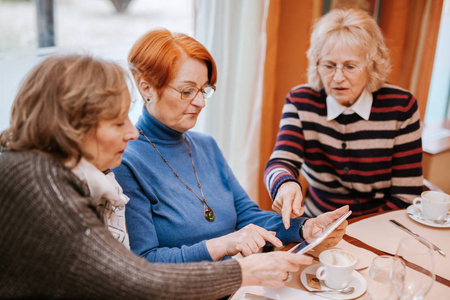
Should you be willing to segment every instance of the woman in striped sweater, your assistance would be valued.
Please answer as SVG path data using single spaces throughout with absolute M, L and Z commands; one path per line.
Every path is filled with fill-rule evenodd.
M 321 18 L 314 28 L 311 38 L 311 46 L 307 53 L 309 61 L 308 83 L 293 88 L 286 97 L 275 148 L 265 168 L 265 183 L 274 202 L 273 209 L 284 216 L 285 226 L 289 228 L 289 217 L 293 218 L 304 214 L 315 216 L 346 204 L 350 205 L 353 217 L 374 212 L 404 208 L 410 204 L 413 198 L 421 193 L 423 184 L 422 171 L 422 153 L 419 110 L 416 98 L 409 92 L 385 82 L 391 67 L 389 55 L 380 30 L 373 18 L 363 11 L 335 9 Z M 307 196 L 303 199 L 299 180 L 300 171 L 308 182 Z

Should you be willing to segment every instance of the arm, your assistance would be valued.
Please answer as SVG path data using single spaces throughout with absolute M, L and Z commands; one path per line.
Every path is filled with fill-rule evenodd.
M 280 123 L 280 128 L 274 150 L 269 161 L 266 166 L 264 174 L 264 182 L 274 202 L 272 209 L 283 217 L 283 222 L 286 229 L 290 226 L 289 218 L 295 218 L 304 214 L 303 202 L 303 198 L 301 190 L 301 186 L 297 179 L 302 165 L 304 161 L 304 138 L 301 121 L 299 118 L 297 107 L 291 102 L 291 94 L 289 94 L 286 99 Z
M 249 279 L 249 272 L 242 273 L 238 262 L 234 260 L 217 263 L 165 264 L 151 264 L 129 251 L 112 236 L 90 205 L 87 187 L 82 184 L 75 175 L 54 161 L 49 163 L 50 158 L 36 155 L 22 163 L 16 155 L 6 164 L 8 153 L 3 153 L 0 157 L 0 208 L 6 227 L 0 233 L 0 240 L 9 246 L 0 248 L 0 262 L 2 269 L 0 276 L 0 295 L 4 298 L 34 298 L 119 299 L 129 298 L 134 299 L 216 299 L 230 294 L 240 286 L 243 274 Z
M 390 191 L 390 197 L 382 208 L 382 210 L 391 210 L 404 208 L 411 204 L 413 199 L 419 195 L 423 189 L 422 162 L 422 146 L 421 137 L 420 116 L 417 101 L 412 95 L 404 112 L 400 113 L 398 121 L 399 125 L 394 142 L 392 157 L 392 179 Z

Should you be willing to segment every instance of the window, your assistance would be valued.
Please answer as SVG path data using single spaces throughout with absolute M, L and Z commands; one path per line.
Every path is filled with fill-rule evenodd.
M 193 35 L 195 22 L 194 9 L 194 0 L 132 0 L 124 13 L 118 13 L 111 0 L 53 0 L 55 48 L 38 48 L 37 10 L 37 0 L 0 0 L 0 89 L 2 93 L 0 100 L 0 131 L 8 127 L 9 122 L 10 108 L 22 80 L 28 71 L 46 55 L 55 51 L 73 51 L 86 52 L 125 63 L 128 52 L 131 46 L 142 34 L 155 27 L 165 27 L 170 30 Z M 141 103 L 135 105 L 130 117 L 136 119 L 140 112 Z
M 450 118 L 450 56 L 447 54 L 450 53 L 450 35 L 448 34 L 450 31 L 450 0 L 445 0 L 443 6 L 443 11 L 442 13 L 438 39 L 432 76 L 428 98 L 424 122 L 429 123 L 438 122 L 442 121 L 446 118 Z

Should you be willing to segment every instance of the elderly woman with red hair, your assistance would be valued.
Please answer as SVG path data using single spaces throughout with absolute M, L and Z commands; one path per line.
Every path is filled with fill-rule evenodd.
M 215 63 L 210 53 L 198 41 L 184 34 L 174 33 L 164 29 L 157 29 L 149 32 L 136 42 L 129 54 L 129 65 L 145 105 L 136 126 L 140 133 L 139 139 L 130 143 L 124 154 L 122 164 L 113 170 L 126 195 L 131 198 L 125 210 L 131 250 L 153 262 L 173 262 L 216 261 L 241 253 L 244 257 L 256 252 L 268 242 L 278 247 L 285 243 L 298 242 L 309 237 L 312 230 L 321 228 L 348 211 L 348 207 L 311 219 L 303 218 L 293 219 L 291 228 L 287 230 L 283 227 L 281 217 L 273 212 L 262 211 L 248 196 L 236 179 L 212 136 L 189 130 L 196 124 L 198 115 L 205 106 L 205 101 L 214 94 L 217 75 Z M 330 246 L 335 245 L 343 237 L 345 223 L 323 243 Z

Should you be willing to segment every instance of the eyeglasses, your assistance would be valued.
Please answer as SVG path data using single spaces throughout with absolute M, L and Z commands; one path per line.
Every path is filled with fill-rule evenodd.
M 358 67 L 357 65 L 353 64 L 345 64 L 341 66 L 336 65 L 331 63 L 320 63 L 319 65 L 318 63 L 319 72 L 320 72 L 325 76 L 334 76 L 337 70 L 337 69 L 341 69 L 342 72 L 344 76 L 350 76 L 355 75 L 359 73 L 364 70 L 364 67 Z
M 205 99 L 207 99 L 211 97 L 214 93 L 217 87 L 213 86 L 207 86 L 203 88 L 200 89 L 196 87 L 187 87 L 182 90 L 181 91 L 169 85 L 166 85 L 181 94 L 181 99 L 184 100 L 188 100 L 190 101 L 194 99 L 197 95 L 199 91 L 201 91 Z

